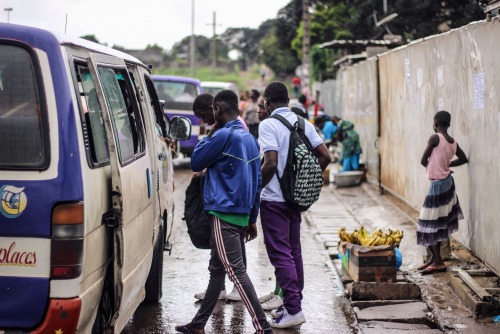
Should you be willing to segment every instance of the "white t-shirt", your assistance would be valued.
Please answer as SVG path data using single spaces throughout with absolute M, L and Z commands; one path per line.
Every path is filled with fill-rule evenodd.
M 281 177 L 283 173 L 287 158 L 290 136 L 290 132 L 286 126 L 282 124 L 279 120 L 269 117 L 260 123 L 259 130 L 259 137 L 258 141 L 263 152 L 274 151 L 278 151 L 278 172 Z M 261 200 L 280 202 L 285 202 L 277 177 L 274 175 L 272 179 L 262 191 L 261 196 Z M 305 120 L 305 134 L 309 139 L 313 148 L 315 148 L 324 143 L 311 123 Z M 285 107 L 274 110 L 271 115 L 279 114 L 287 119 L 293 126 L 297 121 L 297 115 L 288 108 Z

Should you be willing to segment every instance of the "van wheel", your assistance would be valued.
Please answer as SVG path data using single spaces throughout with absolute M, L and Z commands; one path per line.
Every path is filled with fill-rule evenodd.
M 113 284 L 113 274 L 111 269 L 111 265 L 108 265 L 108 270 L 107 270 L 102 293 L 98 308 L 97 313 L 96 319 L 92 328 L 92 334 L 99 334 L 106 333 L 109 328 L 109 325 L 113 315 L 113 297 L 114 293 Z
M 149 304 L 153 304 L 159 302 L 162 296 L 163 257 L 164 241 L 164 228 L 162 225 L 160 228 L 158 239 L 156 244 L 154 250 L 151 268 L 145 285 L 146 294 L 145 296 L 144 303 Z

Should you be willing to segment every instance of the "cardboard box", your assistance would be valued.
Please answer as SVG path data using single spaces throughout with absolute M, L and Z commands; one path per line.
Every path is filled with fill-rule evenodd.
M 343 263 L 347 262 L 348 264 L 346 269 L 354 282 L 396 282 L 397 273 L 396 262 L 396 255 L 394 250 L 394 246 L 377 246 L 373 247 L 356 245 L 346 242 L 340 242 L 339 247 L 339 254 L 343 255 Z M 348 258 L 348 263 L 345 259 L 346 255 Z
M 349 261 L 348 272 L 354 282 L 396 282 L 397 271 L 396 266 L 396 257 L 394 249 L 390 250 L 376 250 L 365 252 L 361 252 L 356 247 L 352 247 L 349 253 Z

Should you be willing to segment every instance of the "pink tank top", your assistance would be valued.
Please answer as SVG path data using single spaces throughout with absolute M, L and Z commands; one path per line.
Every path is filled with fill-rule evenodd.
M 438 133 L 439 139 L 439 144 L 433 150 L 430 156 L 426 170 L 427 172 L 427 176 L 429 180 L 441 180 L 446 178 L 450 173 L 450 169 L 449 165 L 451 160 L 455 155 L 457 147 L 457 143 L 455 139 L 453 143 L 449 143 L 442 134 Z

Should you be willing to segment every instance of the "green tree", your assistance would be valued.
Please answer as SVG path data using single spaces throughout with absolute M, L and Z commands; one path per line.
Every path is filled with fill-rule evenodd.
M 294 73 L 295 69 L 300 63 L 298 56 L 291 48 L 291 43 L 296 35 L 297 28 L 300 24 L 302 17 L 302 0 L 291 0 L 287 5 L 279 10 L 276 19 L 263 22 L 257 31 L 256 38 L 259 42 L 259 59 L 276 73 L 275 74 L 282 77 Z
M 354 7 L 350 7 L 343 3 L 339 3 L 335 4 L 334 1 L 318 1 L 314 4 L 312 13 L 310 17 L 310 41 L 311 45 L 321 44 L 321 43 L 335 39 L 349 39 L 353 37 L 353 34 L 349 26 L 356 11 Z M 295 37 L 292 41 L 291 45 L 296 54 L 301 56 L 302 52 L 303 23 L 302 21 L 297 29 L 297 33 Z
M 278 38 L 278 34 L 276 32 L 277 28 L 273 27 L 266 36 L 260 41 L 259 46 L 261 50 L 260 57 L 261 62 L 265 64 L 279 77 L 283 77 L 294 72 L 299 63 L 298 59 L 294 51 L 290 48 L 289 44 L 286 44 Z
M 90 34 L 82 36 L 80 38 L 88 40 L 96 43 L 101 44 L 97 38 L 94 34 Z

